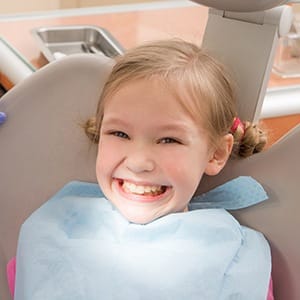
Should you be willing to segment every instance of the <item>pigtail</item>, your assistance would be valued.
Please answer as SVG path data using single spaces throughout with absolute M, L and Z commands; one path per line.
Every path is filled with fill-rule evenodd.
M 91 141 L 96 144 L 99 142 L 99 132 L 97 124 L 96 119 L 95 117 L 92 117 L 88 119 L 83 126 L 84 129 L 86 134 Z
M 242 157 L 244 158 L 250 156 L 263 150 L 267 142 L 267 137 L 265 132 L 256 124 L 247 121 L 243 122 L 239 121 L 241 120 L 235 121 L 237 118 L 234 119 L 233 128 L 236 121 L 235 128 L 236 126 L 235 130 L 230 129 L 233 135 L 234 139 L 234 144 L 232 152 L 234 156 Z

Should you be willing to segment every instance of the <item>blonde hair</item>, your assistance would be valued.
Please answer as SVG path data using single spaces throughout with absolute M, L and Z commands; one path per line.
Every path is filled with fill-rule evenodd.
M 105 104 L 113 94 L 125 84 L 134 80 L 143 79 L 159 78 L 172 93 L 182 106 L 207 133 L 212 145 L 217 145 L 220 138 L 230 132 L 233 121 L 237 114 L 234 84 L 228 72 L 224 66 L 203 50 L 194 44 L 181 40 L 161 40 L 148 43 L 129 50 L 123 55 L 116 58 L 116 62 L 102 92 L 95 117 L 88 120 L 85 125 L 85 130 L 90 139 L 97 143 L 99 139 L 99 135 Z M 257 152 L 261 151 L 266 142 L 265 134 L 256 125 L 245 121 L 242 136 L 239 127 L 233 134 L 235 142 L 233 153 L 238 156 L 245 157 Z M 190 101 L 183 97 L 183 89 L 185 95 Z

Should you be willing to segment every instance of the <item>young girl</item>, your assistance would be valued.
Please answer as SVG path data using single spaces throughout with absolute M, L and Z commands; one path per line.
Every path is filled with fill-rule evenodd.
M 97 165 L 96 166 L 98 182 L 105 195 L 129 221 L 136 223 L 147 223 L 170 213 L 185 211 L 204 173 L 210 175 L 216 175 L 222 169 L 231 153 L 237 156 L 245 157 L 262 150 L 266 142 L 265 134 L 254 124 L 247 122 L 241 122 L 237 116 L 235 96 L 231 80 L 222 65 L 195 45 L 180 41 L 171 40 L 152 43 L 130 50 L 123 56 L 119 57 L 103 90 L 96 117 L 89 120 L 86 125 L 86 132 L 93 142 L 99 142 Z
M 271 265 L 269 245 L 261 234 L 241 225 L 224 209 L 202 209 L 189 211 L 188 205 L 198 186 L 203 174 L 214 175 L 219 173 L 232 153 L 236 156 L 245 157 L 262 150 L 266 142 L 265 134 L 254 124 L 243 122 L 238 118 L 232 82 L 223 66 L 213 58 L 195 45 L 179 40 L 169 40 L 149 43 L 130 50 L 123 56 L 118 57 L 102 93 L 95 118 L 89 119 L 84 130 L 94 142 L 99 143 L 96 170 L 98 183 L 106 198 L 97 198 L 94 191 L 76 193 L 68 191 L 60 192 L 34 216 L 35 220 L 24 224 L 20 236 L 17 259 L 20 277 L 19 299 L 24 299 L 25 290 L 31 299 L 196 299 L 267 299 Z M 24 280 L 30 263 L 37 275 L 31 282 Z M 50 231 L 45 235 L 38 230 L 46 221 Z M 27 246 L 31 241 L 36 246 L 32 254 Z

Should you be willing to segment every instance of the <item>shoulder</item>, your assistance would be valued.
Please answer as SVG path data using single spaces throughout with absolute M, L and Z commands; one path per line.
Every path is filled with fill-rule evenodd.
M 267 293 L 271 275 L 271 253 L 269 244 L 263 233 L 248 227 L 239 224 L 239 223 L 231 214 L 228 218 L 232 218 L 236 221 L 236 225 L 240 230 L 240 246 L 236 250 L 231 262 L 228 267 L 224 275 L 223 287 L 220 299 L 231 299 L 235 297 L 238 299 L 267 299 Z
M 241 226 L 243 236 L 242 243 L 235 255 L 224 276 L 224 282 L 221 299 L 230 299 L 234 296 L 240 299 L 267 299 L 267 295 L 271 274 L 271 251 L 267 240 L 262 233 L 247 227 Z
M 260 232 L 251 228 L 245 226 L 241 226 L 243 234 L 244 246 L 245 247 L 249 248 L 251 252 L 252 251 L 255 250 L 262 259 L 270 259 L 271 255 L 270 246 L 266 238 L 263 233 Z
M 97 184 L 76 181 L 72 181 L 67 184 L 42 205 L 38 208 L 26 219 L 21 228 L 21 232 L 28 231 L 29 227 L 31 231 L 34 228 L 51 228 L 55 226 L 57 228 L 70 223 L 74 224 L 87 223 L 83 220 L 88 219 L 91 223 L 96 217 L 96 213 L 100 214 L 108 211 L 112 211 L 112 205 L 104 198 L 102 193 Z
M 240 255 L 242 253 L 249 253 L 250 257 L 253 253 L 253 257 L 258 254 L 263 259 L 270 258 L 270 249 L 268 241 L 262 233 L 258 231 L 245 226 L 241 225 L 236 218 L 227 211 L 223 209 L 202 209 L 188 212 L 185 225 L 189 228 L 193 228 L 193 230 L 187 230 L 187 234 L 193 236 L 193 232 L 198 233 L 202 232 L 207 239 L 214 243 L 219 243 L 223 245 L 228 242 L 235 243 L 236 247 L 236 255 Z

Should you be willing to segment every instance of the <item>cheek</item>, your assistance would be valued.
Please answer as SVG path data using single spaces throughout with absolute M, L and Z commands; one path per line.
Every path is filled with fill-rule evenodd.
M 100 181 L 104 176 L 108 175 L 112 168 L 113 168 L 114 162 L 115 160 L 116 162 L 116 151 L 114 151 L 115 147 L 111 147 L 108 143 L 99 142 L 97 157 L 96 166 L 96 172 L 98 181 Z
M 193 194 L 198 185 L 204 171 L 204 167 L 198 156 L 191 153 L 187 153 L 174 153 L 165 157 L 163 165 L 165 170 L 170 178 L 172 178 L 173 183 L 187 191 L 189 194 L 190 192 Z
M 104 177 L 108 177 L 106 179 L 112 178 L 113 173 L 116 169 L 122 162 L 126 156 L 127 149 L 125 144 L 114 140 L 116 139 L 104 138 L 99 141 L 96 166 L 96 172 L 98 180 L 99 181 L 100 177 L 103 181 Z

